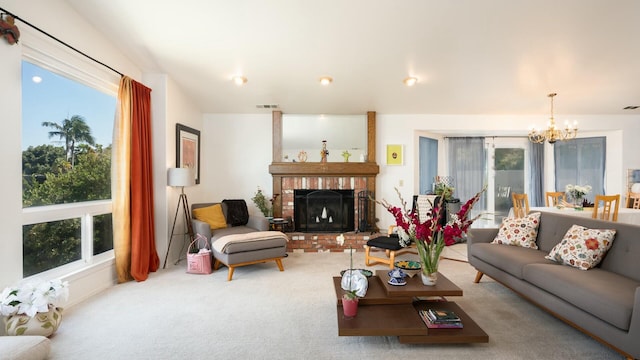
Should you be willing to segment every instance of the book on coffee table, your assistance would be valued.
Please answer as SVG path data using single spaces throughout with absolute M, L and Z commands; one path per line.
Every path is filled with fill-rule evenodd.
M 450 310 L 433 309 L 429 308 L 431 309 L 427 309 L 427 314 L 432 321 L 432 322 L 437 323 L 460 322 L 461 320 L 456 313 Z
M 433 329 L 458 329 L 463 328 L 463 323 L 459 320 L 457 321 L 435 322 L 432 321 L 428 310 L 420 310 L 419 313 L 421 318 L 427 327 Z

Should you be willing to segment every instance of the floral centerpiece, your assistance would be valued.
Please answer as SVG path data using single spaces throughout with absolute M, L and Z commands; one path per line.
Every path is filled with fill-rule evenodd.
M 574 208 L 578 209 L 582 209 L 583 198 L 593 189 L 590 185 L 584 185 L 586 186 L 568 184 L 565 188 L 565 191 L 568 197 L 569 197 L 573 200 Z
M 68 299 L 68 282 L 57 279 L 48 281 L 34 280 L 26 282 L 18 286 L 8 287 L 4 289 L 0 297 L 0 315 L 5 317 L 5 329 L 9 335 L 41 335 L 50 336 L 57 328 L 61 320 L 62 308 L 58 307 Z
M 432 207 L 430 215 L 421 223 L 417 208 L 410 211 L 406 210 L 406 203 L 397 188 L 395 189 L 402 204 L 402 208 L 390 205 L 387 201 L 383 200 L 378 203 L 385 207 L 394 217 L 398 228 L 400 245 L 404 247 L 409 246 L 412 242 L 416 244 L 422 264 L 422 280 L 427 285 L 435 285 L 437 274 L 439 259 L 444 247 L 452 245 L 465 234 L 470 226 L 480 215 L 469 219 L 469 213 L 487 187 L 485 187 L 463 205 L 457 213 L 451 215 L 451 220 L 442 226 L 441 216 L 445 213 L 441 210 L 444 204 L 444 197 L 440 197 L 440 201 Z

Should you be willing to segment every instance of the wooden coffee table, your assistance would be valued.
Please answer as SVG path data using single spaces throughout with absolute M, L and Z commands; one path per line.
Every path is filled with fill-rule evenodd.
M 386 283 L 389 279 L 388 270 L 377 270 L 374 276 L 370 277 L 367 294 L 364 298 L 360 298 L 357 316 L 353 318 L 344 318 L 342 306 L 342 296 L 345 292 L 340 288 L 341 277 L 333 277 L 337 300 L 338 336 L 398 336 L 400 343 L 488 343 L 488 336 L 455 302 L 447 301 L 443 296 L 462 296 L 462 290 L 442 274 L 438 272 L 438 281 L 436 286 L 427 286 L 423 285 L 419 276 L 407 279 L 407 285 L 401 286 L 396 286 Z M 417 311 L 434 307 L 440 309 L 453 310 L 461 319 L 464 326 L 460 329 L 428 329 L 420 317 Z

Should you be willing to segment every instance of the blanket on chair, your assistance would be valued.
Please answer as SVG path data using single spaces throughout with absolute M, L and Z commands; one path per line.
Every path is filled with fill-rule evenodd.
M 236 199 L 232 200 L 226 199 L 221 202 L 226 205 L 227 209 L 226 219 L 227 223 L 233 226 L 238 226 L 247 225 L 249 217 L 247 206 L 245 200 L 241 199 Z
M 229 244 L 233 243 L 244 242 L 258 241 L 272 239 L 282 238 L 288 241 L 288 237 L 283 233 L 279 231 L 257 231 L 248 233 L 227 235 L 222 237 L 213 243 L 213 248 L 218 252 L 224 254 Z

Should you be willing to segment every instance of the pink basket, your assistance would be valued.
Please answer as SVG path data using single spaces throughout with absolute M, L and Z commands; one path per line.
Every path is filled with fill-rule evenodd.
M 212 274 L 211 259 L 212 255 L 208 245 L 208 241 L 203 235 L 197 234 L 196 238 L 191 242 L 187 250 L 187 273 L 196 274 Z M 200 240 L 203 240 L 205 244 L 205 248 L 199 248 L 198 253 L 192 253 L 191 249 L 194 244 L 199 243 Z

